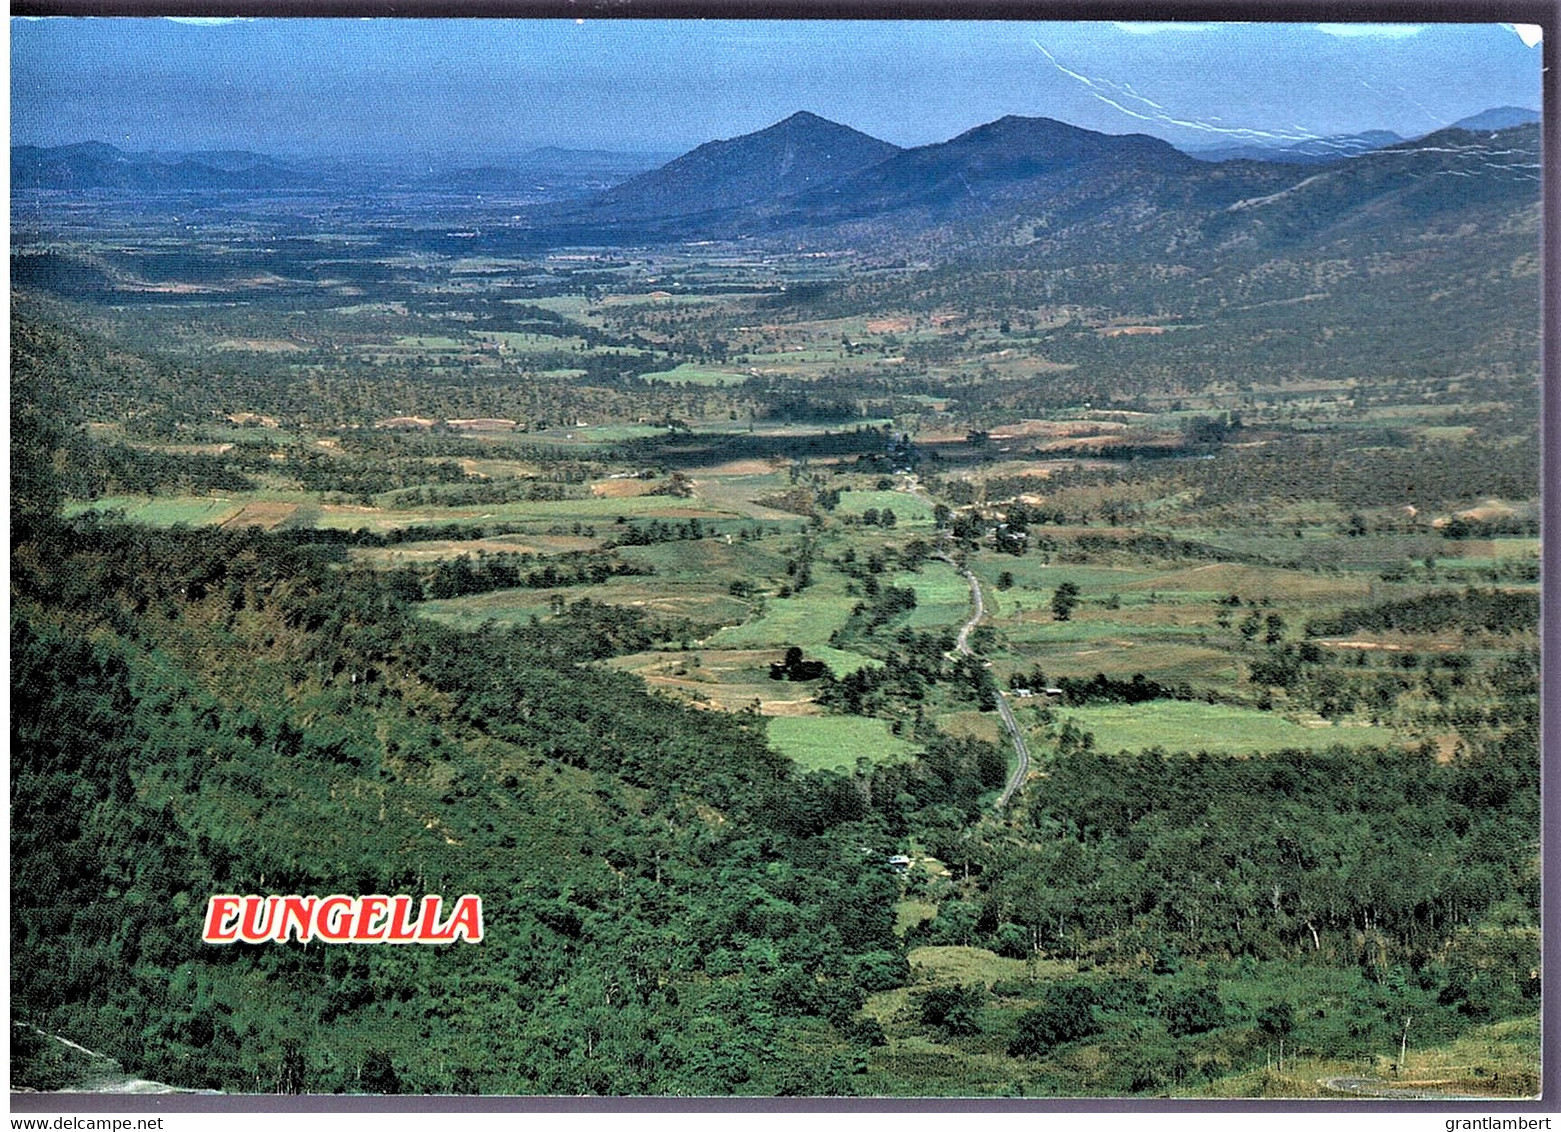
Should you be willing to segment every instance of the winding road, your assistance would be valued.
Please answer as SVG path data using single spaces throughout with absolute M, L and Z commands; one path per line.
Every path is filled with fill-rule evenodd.
M 1030 758 L 1025 738 L 1014 717 L 1005 694 L 999 689 L 996 696 L 997 709 L 1017 755 L 1016 767 L 1003 791 L 994 804 L 996 809 L 1003 810 L 1022 787 L 1029 772 Z M 960 630 L 956 640 L 957 652 L 967 656 L 977 656 L 968 644 L 969 635 L 985 616 L 984 598 L 978 579 L 967 569 L 962 568 L 947 552 L 939 551 L 933 556 L 949 565 L 963 576 L 970 587 L 974 613 Z M 914 475 L 906 477 L 905 491 L 932 507 L 933 502 Z M 943 538 L 951 537 L 945 531 Z
M 1004 693 L 997 689 L 996 698 L 997 710 L 1017 755 L 1016 767 L 1003 791 L 994 804 L 998 810 L 1005 809 L 1015 793 L 1021 789 L 1029 771 L 1030 758 L 1023 732 L 1018 725 Z M 984 597 L 978 580 L 968 569 L 963 569 L 948 555 L 940 553 L 934 556 L 947 563 L 963 576 L 970 587 L 974 613 L 960 630 L 956 640 L 956 650 L 964 656 L 978 656 L 969 646 L 969 636 L 985 615 Z

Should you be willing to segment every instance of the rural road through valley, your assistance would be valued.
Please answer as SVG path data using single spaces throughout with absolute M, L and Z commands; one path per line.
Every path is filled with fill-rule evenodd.
M 1005 809 L 1015 793 L 1021 788 L 1028 774 L 1030 759 L 1024 736 L 1013 715 L 1006 696 L 999 689 L 996 694 L 996 706 L 1017 755 L 1016 768 L 994 806 L 1000 810 Z M 984 597 L 978 580 L 969 570 L 963 568 L 946 552 L 938 552 L 934 556 L 945 562 L 962 575 L 970 586 L 973 608 L 972 616 L 960 629 L 955 646 L 962 655 L 975 656 L 968 643 L 969 635 L 985 616 Z M 913 475 L 907 478 L 905 491 L 931 506 L 933 502 Z M 944 531 L 945 540 L 950 536 Z
M 1006 696 L 999 689 L 996 693 L 996 707 L 1017 755 L 1017 761 L 1014 771 L 994 806 L 1000 810 L 1005 808 L 1015 793 L 1022 787 L 1029 770 L 1029 754 L 1024 736 L 1013 715 Z M 968 569 L 962 569 L 950 556 L 939 554 L 939 558 L 961 573 L 970 586 L 973 608 L 973 615 L 960 629 L 956 642 L 957 651 L 966 656 L 976 656 L 969 644 L 969 636 L 985 615 L 984 597 L 978 580 Z

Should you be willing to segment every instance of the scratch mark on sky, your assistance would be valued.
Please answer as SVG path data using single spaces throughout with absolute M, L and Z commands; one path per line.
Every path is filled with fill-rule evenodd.
M 1166 112 L 1163 106 L 1133 91 L 1129 84 L 1118 84 L 1106 79 L 1095 79 L 1066 67 L 1038 41 L 1032 39 L 1032 44 L 1058 71 L 1082 84 L 1090 95 L 1128 116 L 1143 121 L 1233 137 L 1295 142 L 1313 140 L 1320 136 L 1301 126 L 1291 126 L 1295 133 L 1276 132 L 1254 128 L 1213 125 L 1218 118 L 1207 121 L 1177 118 Z M 1151 109 L 1154 113 L 1146 114 L 1130 108 L 1117 101 L 1122 97 L 1129 98 Z

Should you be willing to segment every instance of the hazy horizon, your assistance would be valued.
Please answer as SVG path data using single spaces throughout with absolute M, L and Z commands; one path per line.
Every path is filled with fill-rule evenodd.
M 1148 133 L 1187 149 L 1252 142 L 1275 144 L 1379 129 L 1414 138 L 1491 107 L 1540 105 L 1540 54 L 1507 25 L 1335 25 L 872 21 L 406 20 L 259 20 L 85 19 L 12 19 L 12 144 L 50 146 L 100 140 L 130 151 L 254 150 L 282 156 L 383 158 L 464 154 L 477 163 L 546 147 L 666 155 L 758 130 L 803 109 L 903 147 L 939 142 L 1007 114 L 1051 118 L 1110 134 Z

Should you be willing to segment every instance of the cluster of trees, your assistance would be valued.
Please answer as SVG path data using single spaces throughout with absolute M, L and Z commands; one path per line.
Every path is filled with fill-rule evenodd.
M 794 646 L 787 649 L 782 661 L 771 663 L 768 676 L 773 680 L 806 681 L 818 680 L 828 672 L 828 666 L 823 660 L 806 660 L 802 648 Z
M 446 599 L 510 588 L 554 588 L 586 584 L 599 584 L 613 577 L 654 574 L 654 569 L 646 564 L 631 562 L 609 552 L 575 552 L 546 557 L 528 553 L 491 553 L 480 550 L 475 558 L 468 554 L 441 560 L 426 568 L 409 567 L 422 595 L 432 599 Z
M 1114 703 L 1135 704 L 1160 699 L 1194 699 L 1194 694 L 1190 686 L 1185 683 L 1173 686 L 1146 679 L 1140 672 L 1127 680 L 1117 680 L 1098 673 L 1092 678 L 1059 677 L 1055 686 L 1061 691 L 1064 702 L 1074 707 L 1095 703 Z
M 395 492 L 389 498 L 390 505 L 396 507 L 443 506 L 450 507 L 499 504 L 521 501 L 553 501 L 590 498 L 589 489 L 579 486 L 528 478 L 508 478 L 478 482 L 459 482 L 437 487 L 423 486 Z
M 1448 540 L 1485 539 L 1504 537 L 1540 537 L 1540 524 L 1536 517 L 1513 514 L 1482 518 L 1454 515 L 1441 528 L 1442 536 Z
M 723 529 L 717 524 L 694 517 L 687 520 L 677 522 L 659 519 L 642 522 L 622 521 L 615 526 L 603 546 L 608 548 L 624 546 L 644 546 L 675 541 L 697 540 L 720 535 Z M 757 526 L 740 526 L 735 533 L 744 542 L 764 537 L 764 528 Z
M 171 454 L 127 445 L 96 442 L 84 434 L 77 434 L 64 450 L 62 489 L 72 499 L 92 500 L 107 496 L 250 491 L 258 485 L 248 474 L 265 467 L 265 458 L 245 460 L 198 453 Z
M 1539 620 L 1539 594 L 1533 591 L 1467 589 L 1461 592 L 1442 591 L 1382 602 L 1368 607 L 1346 609 L 1334 615 L 1310 619 L 1306 625 L 1307 636 L 1338 636 L 1362 630 L 1432 633 L 1449 629 L 1506 634 L 1537 631 Z
M 287 449 L 287 457 L 276 469 L 296 480 L 304 491 L 339 494 L 361 499 L 395 489 L 430 483 L 447 484 L 468 484 L 472 479 L 457 462 L 446 460 L 435 461 L 415 460 L 392 461 L 345 458 L 297 448 Z M 423 492 L 430 499 L 440 499 L 440 492 Z

